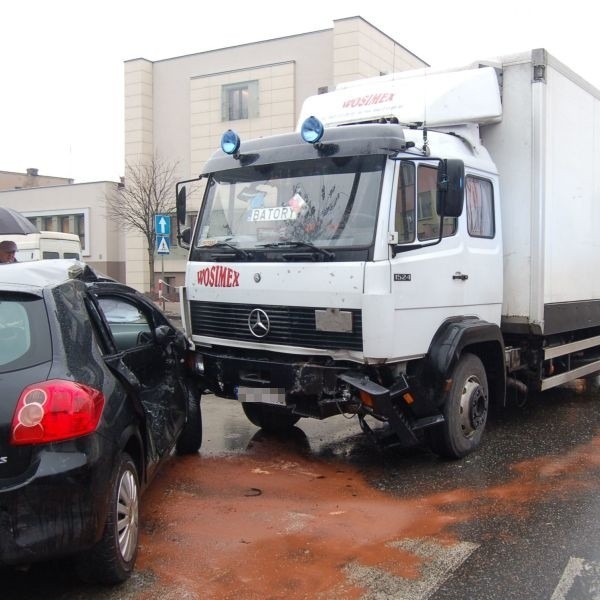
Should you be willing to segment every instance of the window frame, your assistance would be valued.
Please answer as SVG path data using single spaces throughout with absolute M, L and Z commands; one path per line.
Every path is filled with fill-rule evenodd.
M 467 232 L 469 237 L 483 239 L 493 239 L 496 237 L 495 210 L 495 201 L 493 181 L 488 178 L 472 174 L 467 174 L 465 177 L 465 196 L 464 200 L 465 204 L 466 219 L 467 225 Z M 470 214 L 471 216 L 469 200 L 469 186 L 468 182 L 476 179 L 477 181 L 489 184 L 490 194 L 490 201 L 489 212 L 491 219 L 491 235 L 480 235 L 472 232 Z
M 222 122 L 244 120 L 259 117 L 259 84 L 258 80 L 245 81 L 227 84 L 223 85 L 221 89 L 222 99 Z M 236 109 L 235 114 L 232 99 L 233 95 L 240 95 L 240 105 Z M 244 103 L 243 96 L 244 90 L 248 93 Z

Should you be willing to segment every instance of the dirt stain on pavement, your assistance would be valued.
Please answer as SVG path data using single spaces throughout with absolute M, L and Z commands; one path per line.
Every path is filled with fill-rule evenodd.
M 151 574 L 162 590 L 171 590 L 179 598 L 226 599 L 352 599 L 365 597 L 366 591 L 352 576 L 352 568 L 374 568 L 393 577 L 418 580 L 425 565 L 423 557 L 407 550 L 402 540 L 435 539 L 440 545 L 457 543 L 450 526 L 501 512 L 518 518 L 527 514 L 530 503 L 548 497 L 599 487 L 600 460 L 600 437 L 559 457 L 544 457 L 516 464 L 507 483 L 485 488 L 462 488 L 418 498 L 404 499 L 373 488 L 356 468 L 340 461 L 329 462 L 262 443 L 243 456 L 207 457 L 197 456 L 174 460 L 163 470 L 143 501 L 142 530 L 137 570 Z M 138 598 L 156 598 L 156 587 L 139 592 Z

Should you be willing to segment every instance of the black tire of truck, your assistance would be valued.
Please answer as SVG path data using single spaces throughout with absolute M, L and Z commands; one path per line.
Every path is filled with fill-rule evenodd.
M 291 413 L 287 409 L 258 403 L 243 403 L 242 406 L 244 413 L 250 422 L 268 432 L 274 433 L 285 432 L 292 428 L 298 421 L 300 417 Z
M 139 509 L 140 489 L 137 469 L 131 457 L 126 453 L 121 453 L 111 483 L 108 513 L 102 536 L 98 543 L 89 550 L 79 554 L 76 560 L 76 569 L 80 579 L 86 582 L 112 585 L 124 582 L 132 573 L 138 552 L 139 532 Z
M 465 353 L 461 357 L 452 373 L 452 381 L 450 389 L 446 392 L 443 407 L 445 421 L 441 424 L 426 430 L 426 438 L 431 449 L 437 454 L 446 458 L 456 459 L 464 457 L 472 452 L 479 446 L 487 419 L 489 407 L 489 396 L 486 372 L 480 359 L 473 354 Z
M 201 446 L 203 433 L 202 425 L 201 402 L 201 393 L 194 384 L 188 382 L 187 387 L 187 419 L 180 434 L 176 443 L 176 451 L 178 455 L 192 454 L 197 453 Z

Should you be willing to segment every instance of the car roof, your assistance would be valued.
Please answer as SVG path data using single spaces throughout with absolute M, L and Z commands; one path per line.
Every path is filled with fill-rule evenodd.
M 45 260 L 15 263 L 0 265 L 0 289 L 16 291 L 28 291 L 34 293 L 40 293 L 43 288 L 54 287 L 72 279 L 79 279 L 85 282 L 98 281 L 113 281 L 108 278 L 98 274 L 88 265 L 75 259 L 47 259 Z

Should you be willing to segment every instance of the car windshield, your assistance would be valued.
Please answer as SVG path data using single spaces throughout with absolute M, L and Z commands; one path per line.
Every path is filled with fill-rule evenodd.
M 29 367 L 51 359 L 51 348 L 49 327 L 44 304 L 42 298 L 12 294 L 5 294 L 0 291 L 0 372 L 8 372 Z
M 368 155 L 351 157 L 334 157 L 241 168 L 214 174 L 210 179 L 195 242 L 197 249 L 218 246 L 222 248 L 251 249 L 292 245 L 301 249 L 311 245 L 322 247 L 363 247 L 373 244 L 385 155 Z

